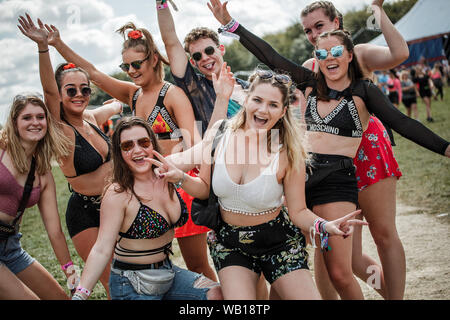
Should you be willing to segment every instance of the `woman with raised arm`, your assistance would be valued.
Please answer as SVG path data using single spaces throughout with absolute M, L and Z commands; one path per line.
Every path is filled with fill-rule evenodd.
M 357 80 L 359 80 L 359 86 L 354 86 L 351 80 L 345 87 L 345 83 L 341 83 L 332 87 L 325 83 L 322 76 L 322 82 L 317 83 L 318 90 L 321 86 L 322 94 L 321 98 L 325 101 L 332 99 L 337 99 L 339 103 L 337 107 L 333 108 L 331 103 L 324 106 L 317 106 L 319 114 L 330 115 L 326 117 L 318 116 L 313 118 L 317 123 L 312 123 L 308 126 L 310 131 L 322 131 L 324 136 L 338 134 L 345 135 L 342 130 L 337 131 L 333 127 L 327 124 L 332 121 L 338 111 L 342 110 L 342 101 L 347 100 L 350 93 L 353 95 L 358 95 L 362 97 L 369 110 L 404 136 L 429 149 L 441 154 L 450 154 L 447 142 L 434 134 L 421 124 L 404 116 L 401 112 L 396 112 L 386 100 L 384 96 L 379 95 L 379 91 L 373 90 L 372 86 L 367 83 L 360 81 L 364 75 L 358 65 L 348 70 L 355 70 L 359 68 Z M 284 70 L 290 73 L 297 84 L 302 88 L 315 84 L 314 76 L 301 67 L 279 55 L 272 47 L 262 40 L 249 32 L 235 21 L 230 27 L 236 34 L 240 36 L 240 42 L 263 62 L 273 69 Z M 348 280 L 352 278 L 347 272 L 347 276 L 340 274 L 330 275 L 333 281 L 333 276 L 336 277 L 333 282 L 342 297 L 362 297 L 359 288 L 355 291 L 349 290 L 349 283 L 356 283 Z M 222 6 L 219 0 L 211 1 L 209 7 L 214 13 L 217 19 L 222 23 L 229 23 L 231 18 L 226 10 L 226 5 Z M 339 154 L 340 152 L 336 146 L 329 146 L 329 150 L 325 147 L 327 144 L 318 145 L 319 149 L 315 153 L 324 153 Z M 340 74 L 339 64 L 334 65 L 329 65 L 327 71 L 335 71 Z M 332 54 L 333 63 L 340 55 L 341 51 L 336 49 Z M 400 264 L 397 257 L 391 257 L 390 263 L 397 264 L 397 271 Z M 356 126 L 357 130 L 346 130 L 351 137 L 355 132 L 358 137 L 359 129 Z M 350 50 L 353 61 L 357 56 L 352 45 Z M 329 56 L 324 53 L 324 57 L 318 57 L 326 60 Z M 357 154 L 355 149 L 355 153 L 351 152 L 353 159 Z M 351 263 L 346 270 L 351 272 Z M 337 15 L 335 22 L 337 26 L 339 22 Z M 400 287 L 400 296 L 403 296 L 403 291 Z M 312 190 L 307 187 L 307 194 Z M 330 267 L 327 263 L 328 271 L 330 274 Z M 312 141 L 319 138 L 315 133 L 316 137 Z M 356 138 L 354 142 L 360 142 Z M 354 203 L 359 204 L 353 198 Z M 349 89 L 345 90 L 350 83 Z M 394 223 L 394 234 L 396 234 Z M 359 107 L 358 114 L 361 114 Z M 389 228 L 392 230 L 392 223 Z M 390 223 L 395 215 L 395 211 Z M 327 72 L 322 71 L 324 75 Z M 328 142 L 331 139 L 326 138 Z M 367 124 L 373 123 L 368 121 Z
M 100 197 L 105 185 L 105 180 L 111 170 L 109 138 L 98 127 L 113 115 L 122 111 L 121 103 L 111 103 L 91 111 L 87 109 L 91 92 L 89 76 L 84 70 L 73 63 L 64 63 L 58 66 L 54 74 L 49 54 L 48 41 L 49 33 L 38 18 L 39 27 L 35 26 L 28 13 L 25 17 L 20 16 L 19 21 L 19 28 L 25 36 L 37 43 L 39 52 L 39 62 L 41 82 L 43 87 L 45 100 L 52 116 L 62 123 L 62 132 L 72 143 L 68 156 L 61 159 L 60 167 L 68 182 L 72 193 L 66 209 L 66 222 L 69 234 L 80 257 L 85 261 L 98 235 L 99 221 Z M 101 277 L 101 281 L 109 297 L 108 283 L 109 269 L 107 266 Z
M 354 224 L 366 224 L 359 220 L 349 220 L 360 212 L 355 211 L 331 222 L 320 218 L 307 209 L 304 195 L 306 154 L 300 129 L 291 112 L 289 105 L 291 81 L 289 76 L 259 69 L 250 79 L 250 87 L 242 108 L 234 118 L 217 122 L 202 141 L 203 154 L 211 154 L 211 141 L 219 129 L 224 129 L 214 153 L 213 172 L 211 177 L 211 158 L 206 157 L 202 160 L 200 176 L 196 178 L 187 175 L 177 168 L 172 161 L 181 158 L 171 157 L 167 159 L 157 156 L 161 162 L 152 161 L 159 166 L 158 175 L 172 182 L 184 178 L 183 185 L 186 191 L 201 199 L 208 198 L 210 187 L 217 196 L 220 207 L 221 222 L 209 238 L 210 251 L 221 283 L 224 299 L 255 299 L 257 282 L 261 271 L 267 280 L 277 291 L 282 299 L 321 299 L 308 270 L 304 236 L 300 230 L 321 233 L 322 248 L 327 248 L 327 239 L 345 238 L 351 234 Z M 234 83 L 233 75 L 223 65 L 218 81 L 213 75 L 217 97 L 215 108 L 226 108 Z M 287 205 L 283 205 L 284 195 Z
M 191 146 L 200 139 L 190 101 L 181 89 L 164 80 L 164 64 L 169 65 L 168 61 L 160 53 L 149 31 L 144 28 L 138 28 L 131 22 L 126 24 L 117 30 L 124 38 L 122 49 L 122 63 L 120 67 L 130 78 L 134 82 L 122 81 L 114 78 L 100 71 L 91 63 L 82 58 L 63 42 L 56 27 L 52 25 L 46 27 L 53 37 L 49 44 L 55 47 L 58 51 L 67 61 L 71 61 L 80 66 L 88 72 L 92 81 L 101 89 L 116 99 L 131 106 L 134 115 L 144 118 L 151 124 L 165 155 L 180 151 Z M 205 240 L 208 229 L 204 227 L 196 226 L 190 217 L 188 221 L 182 228 L 176 228 L 176 236 L 180 244 L 180 248 L 188 266 L 191 270 L 205 274 L 215 280 L 215 274 L 208 264 Z M 192 200 L 181 188 L 179 191 L 189 208 Z
M 59 159 L 68 155 L 70 143 L 64 136 L 59 127 L 53 120 L 40 96 L 36 94 L 22 94 L 15 96 L 5 127 L 0 133 L 0 291 L 0 300 L 45 299 L 69 299 L 63 289 L 47 270 L 21 247 L 20 240 L 23 234 L 19 232 L 19 226 L 22 220 L 23 210 L 37 204 L 55 255 L 71 285 L 76 285 L 78 278 L 71 260 L 65 237 L 62 231 L 57 204 L 55 183 L 51 170 L 51 162 Z
M 403 297 L 406 269 L 403 249 L 395 227 L 395 185 L 397 177 L 401 175 L 391 149 L 389 139 L 380 121 L 374 117 L 371 117 L 354 161 L 357 166 L 356 172 L 359 192 L 364 189 L 364 193 L 358 193 L 358 201 L 369 223 L 371 231 L 377 244 L 382 262 L 388 274 L 389 289 L 379 291 L 384 297 L 395 299 Z M 399 33 L 395 29 L 382 9 L 382 1 L 374 1 L 373 6 L 379 14 L 375 15 L 381 19 L 381 27 L 390 48 L 377 47 L 367 44 L 354 46 L 354 55 L 362 60 L 358 65 L 366 72 L 381 68 L 392 68 L 407 57 L 408 51 L 406 44 Z M 304 73 L 301 67 L 279 55 L 271 46 L 234 22 L 234 32 L 240 36 L 241 43 L 261 61 L 273 69 L 289 71 L 295 81 L 303 87 Z M 440 154 L 450 155 L 450 149 L 445 141 L 417 122 L 407 119 L 399 112 L 377 113 L 377 116 L 404 136 L 420 145 Z M 334 30 L 342 26 L 341 17 L 330 1 L 316 1 L 302 11 L 302 22 L 309 41 L 314 45 L 321 32 Z M 367 267 L 378 263 L 361 252 L 361 239 L 359 235 L 354 241 L 355 253 L 353 257 L 353 267 L 356 274 L 364 280 L 368 279 Z M 323 298 L 328 299 L 337 298 L 334 289 L 329 284 L 327 274 L 324 270 L 322 255 L 316 255 L 316 279 Z M 218 20 L 223 24 L 232 20 L 226 8 L 226 2 L 222 6 L 219 0 L 214 0 L 208 5 Z M 328 87 L 328 99 L 337 100 L 341 99 L 343 93 Z M 380 169 L 378 173 L 365 171 L 358 158 Z M 379 147 L 380 152 L 373 152 L 367 157 L 370 145 L 374 145 L 373 134 L 379 139 L 375 142 Z M 377 100 L 376 96 L 368 94 L 367 99 L 374 98 L 370 105 L 385 104 Z M 316 59 L 311 59 L 308 66 L 314 70 L 319 67 Z M 376 182 L 384 182 L 374 187 L 365 189 Z M 364 146 L 368 146 L 364 154 Z M 390 170 L 386 171 L 387 163 Z M 376 112 L 375 108 L 370 112 Z
M 101 206 L 101 221 L 99 235 L 86 263 L 81 279 L 73 300 L 83 300 L 87 299 L 114 251 L 110 279 L 111 298 L 115 300 L 209 300 L 222 298 L 219 284 L 202 275 L 174 266 L 169 258 L 174 237 L 174 228 L 184 225 L 188 218 L 187 208 L 180 195 L 172 184 L 155 176 L 151 160 L 154 156 L 152 152 L 161 152 L 157 139 L 149 123 L 140 117 L 130 117 L 120 120 L 112 137 L 112 156 L 114 168 L 110 183 L 105 191 Z

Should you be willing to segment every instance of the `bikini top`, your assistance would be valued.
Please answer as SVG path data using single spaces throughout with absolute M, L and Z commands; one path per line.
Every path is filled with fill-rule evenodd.
M 307 100 L 307 104 L 305 112 L 305 121 L 307 125 L 307 131 L 322 132 L 336 135 L 357 138 L 361 138 L 363 133 L 363 129 L 355 103 L 352 97 L 352 91 L 350 87 L 341 92 L 335 91 L 343 96 L 343 98 L 333 110 L 328 115 L 323 118 L 319 115 L 317 108 L 317 93 L 315 86 L 309 95 Z
M 146 120 L 152 125 L 152 129 L 159 139 L 178 139 L 182 137 L 181 132 L 179 128 L 172 119 L 169 113 L 164 104 L 164 99 L 167 92 L 171 84 L 169 82 L 165 82 L 159 93 L 158 99 L 152 111 Z M 136 111 L 136 103 L 138 98 L 142 91 L 142 88 L 139 88 L 133 96 L 132 101 L 132 114 L 135 115 Z
M 161 236 L 173 228 L 182 226 L 188 221 L 188 213 L 186 205 L 177 191 L 175 191 L 180 203 L 181 211 L 179 219 L 174 224 L 170 225 L 168 221 L 159 213 L 141 202 L 138 197 L 140 205 L 138 212 L 133 222 L 125 233 L 119 231 L 119 235 L 124 238 L 133 239 L 153 239 Z
M 19 184 L 13 175 L 3 163 L 2 161 L 5 151 L 4 149 L 0 157 L 0 211 L 12 217 L 16 217 L 18 208 L 24 192 L 24 187 Z M 39 177 L 39 184 L 37 187 L 33 187 L 28 201 L 26 207 L 27 208 L 31 207 L 38 203 L 40 196 L 41 187 L 40 176 Z
M 212 187 L 220 205 L 224 210 L 249 215 L 259 215 L 271 212 L 277 209 L 283 202 L 282 198 L 283 192 L 283 185 L 278 183 L 276 174 L 278 169 L 279 157 L 280 151 L 277 152 L 271 162 L 258 177 L 247 183 L 243 184 L 238 184 L 231 180 L 226 167 L 225 158 L 225 152 L 231 133 L 231 129 L 228 129 L 220 142 L 217 157 L 214 166 L 212 181 Z
M 66 176 L 66 178 L 74 178 L 87 173 L 93 172 L 106 162 L 110 161 L 111 157 L 110 143 L 110 139 L 99 129 L 96 126 L 85 120 L 102 138 L 103 138 L 108 145 L 108 153 L 106 158 L 103 162 L 103 157 L 70 123 L 66 122 L 75 132 L 75 143 L 74 160 L 73 162 L 76 173 L 76 176 Z

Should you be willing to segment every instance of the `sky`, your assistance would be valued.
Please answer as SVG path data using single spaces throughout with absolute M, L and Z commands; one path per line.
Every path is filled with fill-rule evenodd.
M 97 69 L 109 74 L 120 71 L 122 37 L 114 31 L 131 20 L 139 27 L 144 27 L 150 31 L 161 51 L 165 52 L 158 28 L 155 4 L 152 0 L 143 1 L 131 0 L 113 0 L 109 1 L 95 0 L 0 0 L 0 46 L 2 52 L 0 62 L 0 123 L 3 124 L 6 120 L 13 97 L 17 94 L 25 91 L 42 92 L 39 74 L 37 45 L 22 34 L 17 27 L 19 14 L 29 13 L 34 20 L 38 17 L 45 23 L 55 25 L 60 31 L 62 39 L 76 52 L 95 65 Z M 253 32 L 259 36 L 281 30 L 298 21 L 301 9 L 313 1 L 309 0 L 229 0 L 228 9 L 231 15 Z M 179 9 L 178 13 L 172 10 L 179 39 L 183 40 L 186 34 L 194 27 L 206 26 L 216 30 L 220 25 L 206 6 L 207 0 L 174 0 Z M 354 9 L 360 10 L 368 6 L 372 0 L 334 0 L 335 7 L 342 12 Z M 54 48 L 49 48 L 53 67 L 64 61 Z M 221 41 L 226 44 L 230 42 L 231 38 L 221 37 Z

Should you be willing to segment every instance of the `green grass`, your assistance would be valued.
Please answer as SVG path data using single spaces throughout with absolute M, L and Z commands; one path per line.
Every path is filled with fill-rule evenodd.
M 450 159 L 429 151 L 395 133 L 396 146 L 394 152 L 403 174 L 398 184 L 397 199 L 403 204 L 423 208 L 423 212 L 438 214 L 439 213 L 449 212 L 450 178 Z M 65 277 L 53 252 L 40 216 L 38 209 L 35 207 L 30 209 L 25 213 L 21 229 L 23 234 L 22 243 L 23 247 L 45 267 L 59 282 L 66 289 Z M 432 130 L 445 139 L 450 140 L 450 88 L 446 87 L 444 102 L 432 100 L 432 111 L 435 123 L 426 123 L 425 107 L 419 98 L 419 120 Z M 65 210 L 69 196 L 67 182 L 58 167 L 54 167 L 53 172 L 57 188 L 57 196 L 61 222 L 74 263 L 82 268 L 84 264 L 78 256 L 68 235 L 65 220 Z M 102 286 L 99 282 L 93 292 L 92 299 L 106 299 L 106 295 Z M 179 249 L 174 241 L 175 256 L 179 256 Z M 402 105 L 400 110 L 405 111 Z

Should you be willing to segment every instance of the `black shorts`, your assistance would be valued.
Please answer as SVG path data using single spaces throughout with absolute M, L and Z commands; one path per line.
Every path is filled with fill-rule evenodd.
M 267 281 L 272 284 L 276 280 L 282 276 L 296 270 L 303 269 L 308 269 L 308 254 L 306 250 L 306 242 L 301 230 L 294 225 L 289 218 L 287 213 L 287 209 L 283 207 L 278 216 L 274 219 L 266 223 L 255 226 L 233 226 L 223 222 L 215 232 L 211 231 L 208 235 L 208 243 L 212 260 L 217 271 L 228 266 L 241 266 L 251 270 L 258 274 L 263 273 Z
M 66 223 L 70 237 L 73 238 L 77 234 L 89 228 L 98 228 L 100 224 L 100 196 L 87 196 L 80 194 L 76 192 L 72 192 L 72 194 L 68 202 L 66 213 Z
M 391 91 L 393 92 L 389 92 L 389 96 L 388 96 L 390 101 L 394 104 L 398 104 L 399 102 L 399 96 L 397 91 Z
M 307 179 L 305 188 L 306 204 L 310 210 L 316 205 L 337 202 L 351 202 L 358 205 L 358 190 L 356 177 L 355 173 L 356 169 L 351 158 L 339 155 L 330 155 L 313 153 L 311 163 L 306 167 Z
M 406 108 L 410 108 L 412 104 L 417 104 L 417 100 L 416 97 L 412 97 L 414 98 L 410 98 L 402 99 L 402 101 Z
M 429 89 L 425 89 L 423 90 L 419 90 L 419 95 L 420 93 L 421 98 L 427 97 L 431 98 L 432 94 L 431 90 Z

